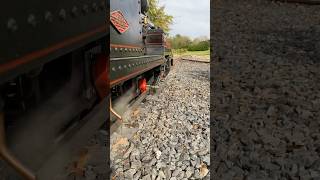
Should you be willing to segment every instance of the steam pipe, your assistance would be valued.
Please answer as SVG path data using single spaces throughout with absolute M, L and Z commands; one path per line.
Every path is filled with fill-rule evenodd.
M 110 113 L 111 111 L 113 115 L 114 114 L 120 121 L 122 121 L 122 117 L 116 112 L 115 111 L 112 107 L 112 102 L 110 97 L 110 105 L 109 109 L 110 107 Z
M 36 178 L 34 174 L 29 170 L 19 161 L 15 158 L 9 150 L 6 144 L 5 135 L 5 129 L 4 114 L 2 110 L 0 113 L 0 156 L 11 166 L 21 175 L 28 180 L 35 180 Z

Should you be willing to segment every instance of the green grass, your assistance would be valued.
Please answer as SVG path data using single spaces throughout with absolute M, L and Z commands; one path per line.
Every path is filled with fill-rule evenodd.
M 209 59 L 210 57 L 210 50 L 205 50 L 207 51 L 186 51 L 182 52 L 174 51 L 173 54 L 174 52 L 174 57 L 192 56 L 200 56 L 198 57 Z

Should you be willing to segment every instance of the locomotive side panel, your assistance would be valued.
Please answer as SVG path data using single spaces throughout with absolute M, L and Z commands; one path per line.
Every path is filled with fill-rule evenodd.
M 69 52 L 86 44 L 107 35 L 107 29 L 105 25 L 106 11 L 106 5 L 104 0 L 95 0 L 90 2 L 83 0 L 73 0 L 67 1 L 63 0 L 53 1 L 29 0 L 31 1 L 7 1 L 1 5 L 0 10 L 2 14 L 0 17 L 1 26 L 0 27 L 1 38 L 0 53 L 0 72 L 1 76 L 0 83 L 17 75 L 30 70 L 36 66 L 41 65 L 51 60 Z
M 140 0 L 111 0 L 110 5 L 111 9 L 110 10 L 110 16 L 111 20 L 110 25 L 110 37 L 111 45 L 110 43 L 111 52 L 110 57 L 123 57 L 136 56 L 140 56 L 144 54 L 143 50 L 142 31 L 142 21 L 141 4 Z M 125 28 L 124 32 L 120 32 L 118 28 Z
M 164 32 L 160 29 L 151 29 L 147 31 L 146 36 L 146 53 L 149 55 L 164 55 Z

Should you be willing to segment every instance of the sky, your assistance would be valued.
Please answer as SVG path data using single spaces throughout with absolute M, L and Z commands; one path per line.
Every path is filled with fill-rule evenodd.
M 210 37 L 210 0 L 159 0 L 159 6 L 165 5 L 165 11 L 170 15 L 174 16 L 173 24 L 169 27 L 171 28 L 170 35 L 172 36 L 177 34 L 184 35 L 194 38 L 201 36 L 205 36 Z

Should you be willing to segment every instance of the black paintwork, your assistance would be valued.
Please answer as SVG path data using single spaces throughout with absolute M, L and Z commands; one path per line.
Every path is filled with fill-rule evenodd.
M 148 4 L 146 0 L 111 0 L 111 12 L 113 11 L 120 10 L 129 24 L 129 29 L 122 34 L 117 31 L 114 26 L 110 24 L 110 39 L 111 43 L 110 54 L 110 78 L 111 82 L 117 79 L 120 79 L 129 75 L 142 69 L 150 69 L 165 63 L 165 55 L 171 55 L 169 50 L 164 48 L 164 31 L 158 28 L 152 29 L 153 27 L 150 23 L 145 25 L 143 21 L 144 15 L 141 11 L 145 12 L 148 8 Z M 149 43 L 154 43 L 158 43 L 154 45 L 149 45 Z
M 129 45 L 142 47 L 143 46 L 142 35 L 142 23 L 141 25 L 142 20 L 141 7 L 140 0 L 111 0 L 110 3 L 110 9 L 111 13 L 113 11 L 120 10 L 125 18 L 129 25 L 129 29 L 125 32 L 121 34 L 110 24 L 110 38 L 111 44 Z M 112 53 L 109 55 L 112 57 L 125 57 L 129 55 L 120 54 L 116 55 Z
M 117 58 L 111 59 L 112 65 L 111 63 L 110 72 L 110 79 L 113 80 L 123 77 L 139 70 L 147 68 L 149 68 L 147 67 L 156 63 L 164 63 L 164 59 L 163 56 L 155 55 L 152 56 L 144 56 L 125 58 Z
M 149 5 L 148 0 L 141 0 L 141 12 L 145 14 L 146 14 L 149 9 Z
M 103 0 L 94 0 L 90 1 L 82 0 L 58 0 L 54 1 L 32 0 L 26 1 L 7 1 L 0 6 L 0 10 L 1 14 L 0 19 L 0 39 L 1 43 L 0 48 L 0 65 L 21 57 L 25 55 L 51 46 L 61 42 L 67 39 L 72 38 L 105 25 L 106 12 L 106 6 L 105 2 L 110 2 Z M 79 42 L 60 49 L 37 60 L 39 62 L 33 62 L 31 66 L 37 66 L 73 50 L 84 44 L 91 42 L 107 35 L 107 31 L 96 34 Z M 28 65 L 18 69 L 14 69 L 14 71 L 7 74 L 2 74 L 0 82 L 32 68 L 29 63 Z

